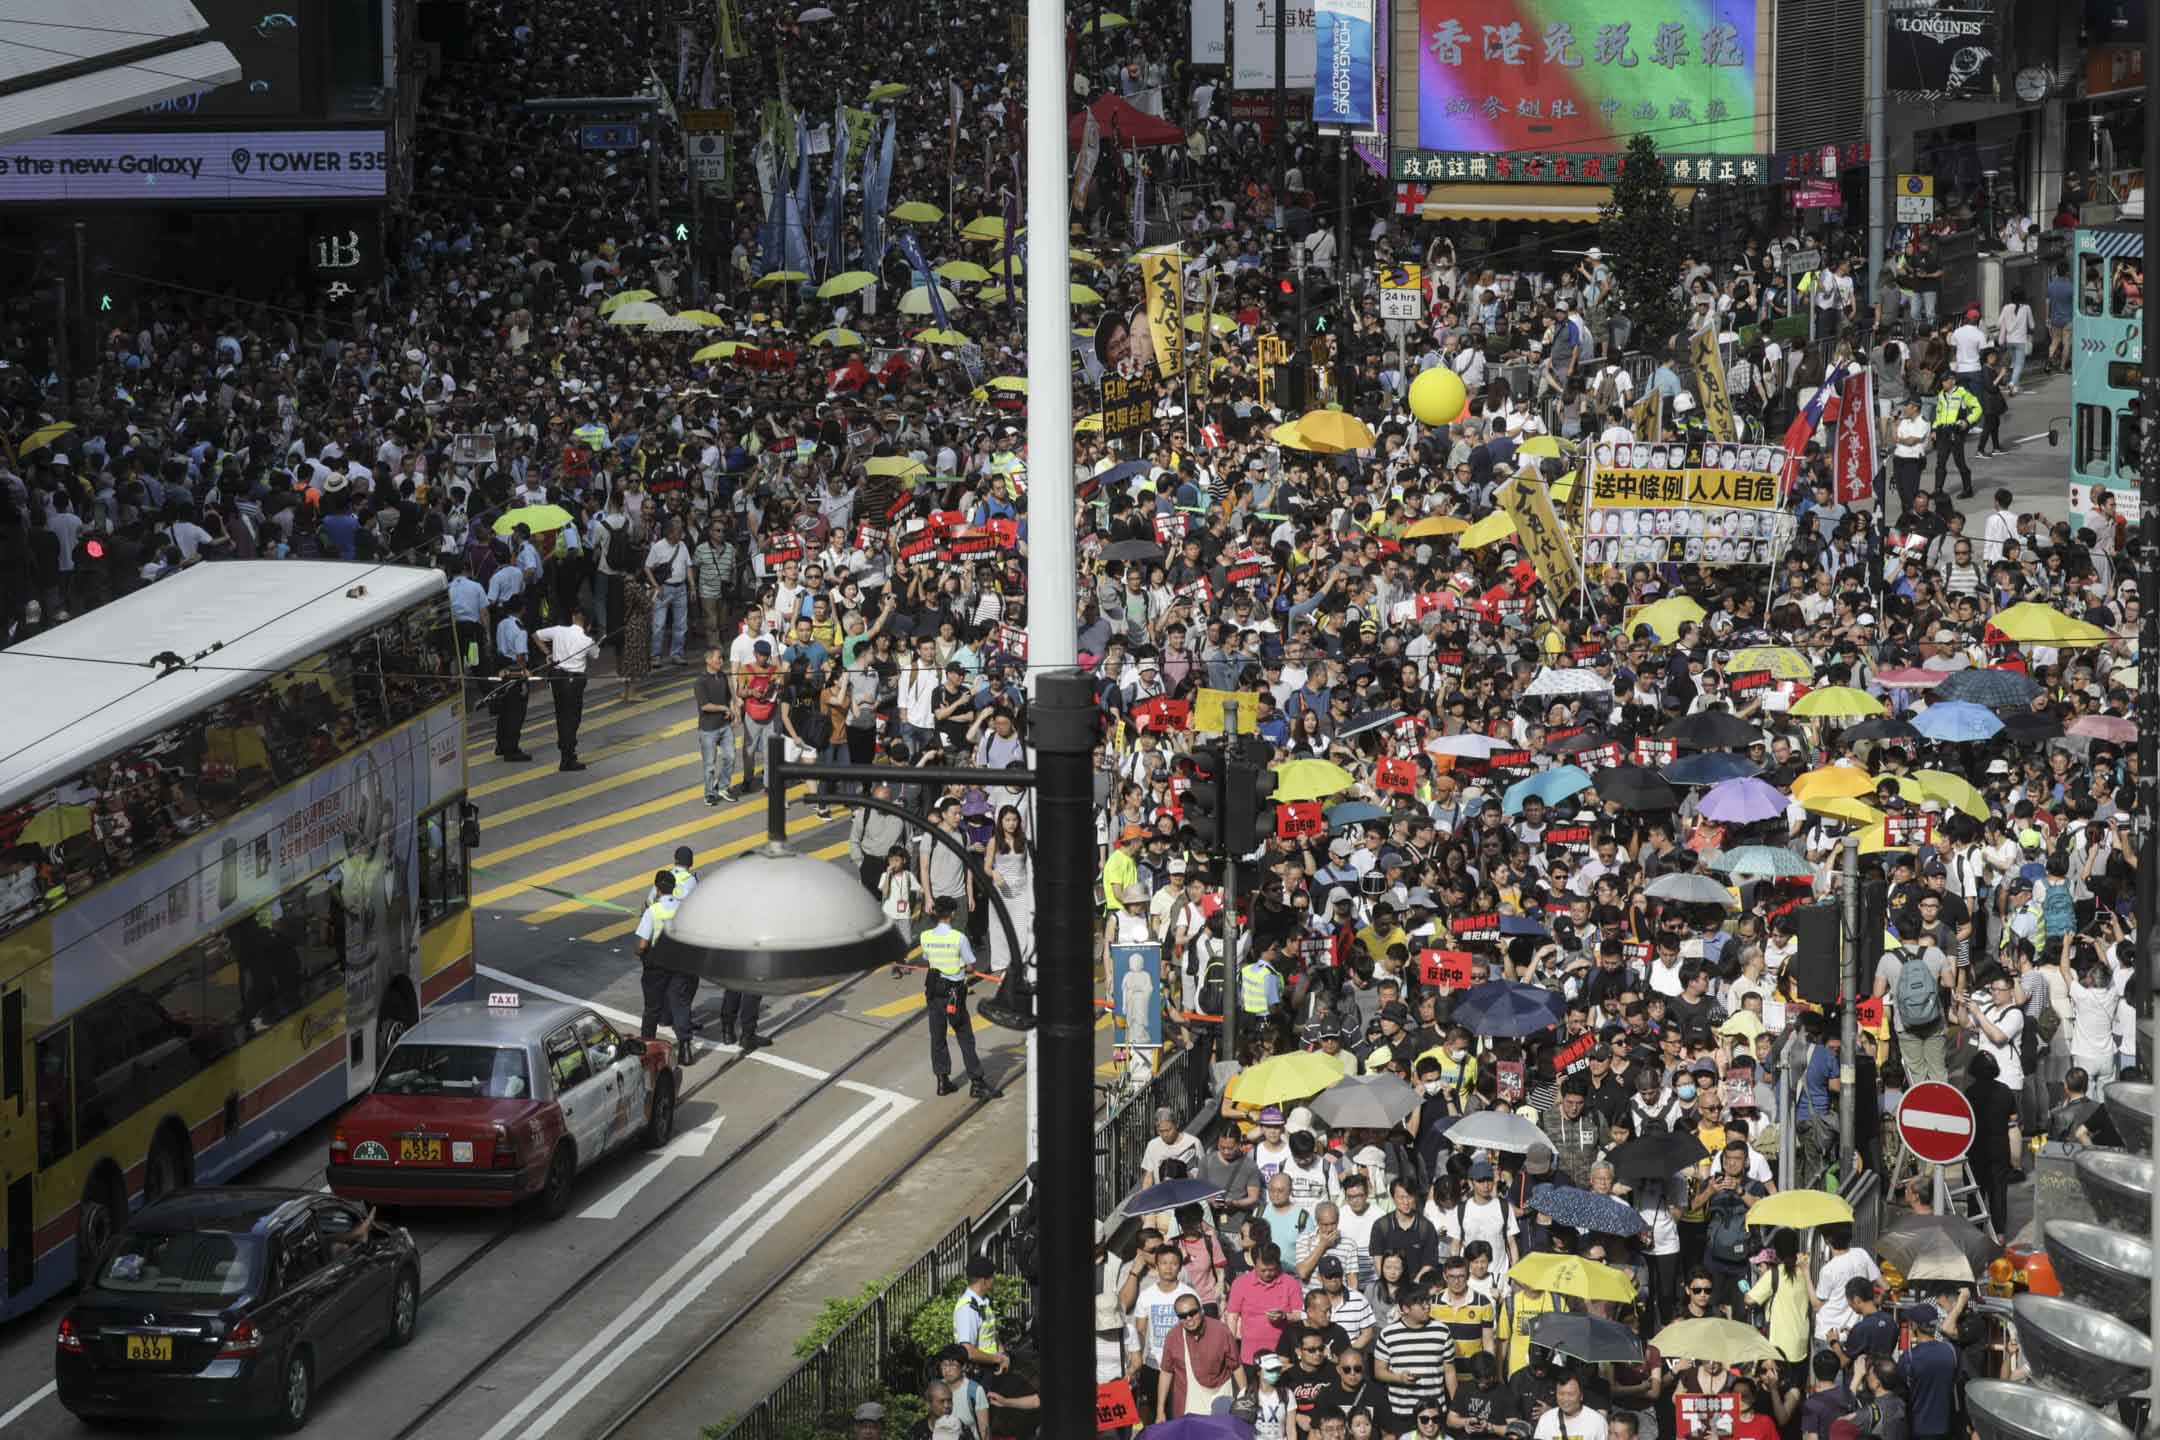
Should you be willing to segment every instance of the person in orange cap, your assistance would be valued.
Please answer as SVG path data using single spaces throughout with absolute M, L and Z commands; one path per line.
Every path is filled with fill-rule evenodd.
M 1114 912 L 1122 905 L 1121 896 L 1125 887 L 1137 884 L 1139 879 L 1138 855 L 1149 833 L 1142 826 L 1128 825 L 1120 833 L 1116 843 L 1104 865 L 1101 878 L 1101 903 L 1105 913 Z

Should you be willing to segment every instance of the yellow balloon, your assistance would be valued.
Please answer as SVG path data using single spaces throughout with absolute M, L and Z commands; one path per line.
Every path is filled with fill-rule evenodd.
M 1449 366 L 1442 364 L 1425 369 L 1413 380 L 1409 394 L 1409 402 L 1413 415 L 1423 424 L 1436 426 L 1450 424 L 1462 416 L 1467 402 L 1467 394 L 1460 376 Z

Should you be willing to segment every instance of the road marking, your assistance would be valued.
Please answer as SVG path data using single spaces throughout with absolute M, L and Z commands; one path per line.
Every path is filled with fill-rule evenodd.
M 696 802 L 703 792 L 701 786 L 689 786 L 626 809 L 611 809 L 607 813 L 546 832 L 538 836 L 497 849 L 489 849 L 471 859 L 473 869 L 487 868 L 600 831 L 631 823 Z M 706 807 L 706 818 L 715 821 L 740 819 L 761 811 L 767 803 L 764 796 L 729 807 Z
M 657 1178 L 661 1170 L 674 1158 L 701 1158 L 706 1154 L 724 1122 L 725 1116 L 716 1114 L 696 1128 L 676 1134 L 664 1148 L 649 1155 L 644 1163 L 611 1192 L 579 1214 L 580 1219 L 612 1220 L 618 1217 L 631 1201 Z
M 661 848 L 688 837 L 736 823 L 708 812 L 693 820 L 647 833 L 577 859 L 555 865 L 496 886 L 472 897 L 471 904 L 476 910 L 496 906 L 536 885 L 554 884 L 599 867 L 658 849 L 660 856 L 668 853 Z M 755 833 L 719 853 L 732 854 L 764 841 L 763 826 Z M 813 815 L 798 825 L 789 826 L 790 833 L 825 823 Z M 555 907 L 549 918 L 580 908 L 576 902 L 565 902 Z M 639 886 L 632 886 L 598 894 L 610 900 Z
M 642 1017 L 488 966 L 475 964 L 475 974 L 560 1003 L 585 1007 L 633 1035 L 642 1029 Z M 832 1073 L 765 1049 L 761 1049 L 748 1056 L 752 1061 L 814 1080 L 830 1079 Z M 898 1092 L 853 1081 L 839 1081 L 837 1087 L 882 1099 L 912 1102 Z M 810 1007 L 803 1006 L 775 1019 L 772 1030 L 775 1035 Z M 741 1053 L 739 1045 L 712 1045 L 711 1050 L 733 1055 Z
M 2013 448 L 2049 438 L 2045 432 L 2040 433 L 2021 437 L 2010 442 L 2005 448 Z
M 4 1429 L 41 1403 L 56 1394 L 57 1387 L 56 1382 L 47 1382 L 43 1387 L 30 1395 L 0 1416 L 0 1429 Z
M 501 826 L 603 794 L 614 792 L 629 784 L 702 762 L 701 757 L 693 752 L 672 756 L 619 775 L 596 781 L 503 811 L 484 813 L 483 819 L 486 826 Z
M 576 937 L 582 943 L 607 944 L 634 933 L 639 919 L 635 917 L 627 921 L 618 922 Z M 849 842 L 840 842 L 811 852 L 812 858 L 827 860 L 837 859 L 849 849 Z
M 611 726 L 623 720 L 637 717 L 667 705 L 678 703 L 691 693 L 692 687 L 685 687 L 665 694 L 652 693 L 633 702 L 627 702 L 620 697 L 588 707 L 580 717 L 580 736 L 588 729 L 595 730 Z M 538 728 L 544 734 L 553 729 L 553 717 L 551 712 L 546 716 L 529 719 L 520 732 L 520 739 Z M 490 754 L 474 758 L 471 763 L 475 767 L 502 763 L 498 757 Z
M 884 1133 L 887 1122 L 914 1103 L 905 1101 L 867 1106 L 824 1136 L 718 1225 L 711 1229 L 626 1309 L 603 1327 L 565 1364 L 541 1382 L 483 1435 L 482 1440 L 506 1440 L 514 1433 L 531 1440 L 543 1438 L 632 1356 L 668 1330 L 678 1315 L 744 1259 L 758 1243 L 817 1190 L 804 1182 L 814 1174 L 833 1174 Z
M 864 1011 L 866 1015 L 881 1018 L 893 1018 L 911 1014 L 926 1009 L 927 1003 L 926 993 L 918 992 L 907 997 Z M 993 1028 L 993 1023 L 977 1011 L 970 1015 L 972 1029 L 978 1033 Z
M 580 758 L 590 766 L 643 747 L 653 742 L 675 738 L 696 728 L 696 717 L 686 720 L 591 751 L 580 751 Z M 540 782 L 561 772 L 540 763 L 519 772 L 470 786 L 468 792 L 471 797 L 479 798 L 516 787 Z

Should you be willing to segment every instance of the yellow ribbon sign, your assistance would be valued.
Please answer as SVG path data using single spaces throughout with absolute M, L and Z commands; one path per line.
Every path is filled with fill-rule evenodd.
M 1190 721 L 1193 731 L 1219 733 L 1225 732 L 1224 704 L 1231 701 L 1237 703 L 1237 734 L 1252 734 L 1256 732 L 1258 713 L 1258 697 L 1256 693 L 1231 692 L 1201 688 L 1194 697 Z

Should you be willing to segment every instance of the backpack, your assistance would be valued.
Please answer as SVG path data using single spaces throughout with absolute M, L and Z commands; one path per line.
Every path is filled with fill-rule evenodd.
M 1900 1027 L 1909 1032 L 1916 1032 L 1941 1021 L 1942 1013 L 1939 981 L 1919 954 L 1908 954 L 1900 968 L 1894 991 L 1895 1008 Z
M 610 570 L 619 575 L 626 575 L 636 568 L 632 544 L 628 535 L 628 523 L 626 518 L 621 525 L 609 525 L 605 520 L 601 521 L 607 532 L 605 553 Z
M 1621 399 L 1617 367 L 1609 366 L 1598 376 L 1593 396 L 1601 410 L 1608 413 L 1621 403 Z
M 1722 1193 L 1711 1202 L 1706 1237 L 1706 1253 L 1720 1260 L 1742 1265 L 1750 1254 L 1746 1203 L 1737 1196 Z
M 1220 1016 L 1223 1012 L 1224 994 L 1223 985 L 1225 970 L 1221 958 L 1215 958 L 1207 961 L 1197 998 L 1201 1013 Z

